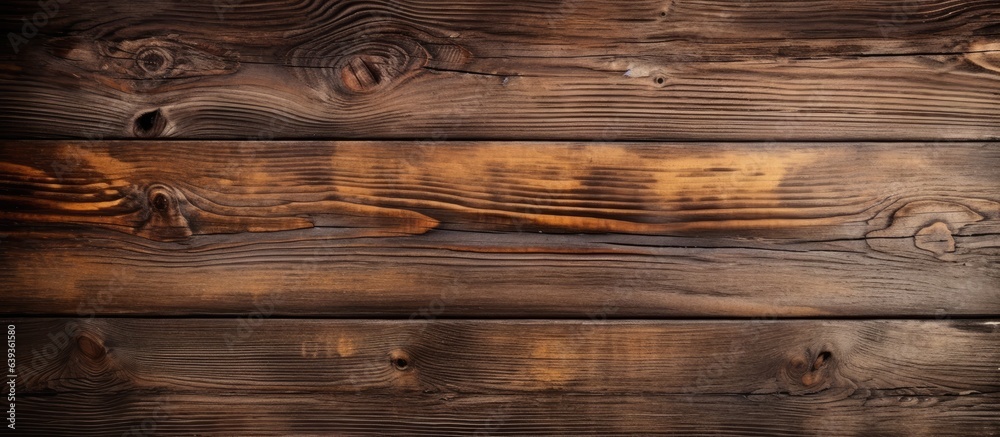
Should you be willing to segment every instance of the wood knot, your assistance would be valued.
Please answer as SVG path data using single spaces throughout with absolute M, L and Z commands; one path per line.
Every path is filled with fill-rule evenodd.
M 953 236 L 965 226 L 984 220 L 983 216 L 964 204 L 946 201 L 929 200 L 908 203 L 894 212 L 886 228 L 870 232 L 866 236 L 866 241 L 872 249 L 887 253 L 896 253 L 929 254 L 943 260 L 948 260 L 956 250 L 956 242 Z
M 827 379 L 828 373 L 824 371 L 833 355 L 829 352 L 825 351 L 819 353 L 813 360 L 807 371 L 802 375 L 801 380 L 804 386 L 811 387 L 816 385 Z
M 347 88 L 353 91 L 360 92 L 376 89 L 384 81 L 388 79 L 382 66 L 381 59 L 368 55 L 358 55 L 348 60 L 345 64 L 341 66 L 341 78 Z
M 107 350 L 103 344 L 98 340 L 91 337 L 90 335 L 82 334 L 77 339 L 77 347 L 81 354 L 92 361 L 101 361 L 107 356 Z
M 51 379 L 47 382 L 51 388 L 79 388 L 78 381 L 86 381 L 88 389 L 113 392 L 132 388 L 133 377 L 111 353 L 111 348 L 99 331 L 85 330 L 73 337 L 73 346 L 62 366 L 64 372 L 60 378 Z
M 170 203 L 168 197 L 163 193 L 156 193 L 151 199 L 151 204 L 155 210 L 162 214 L 164 214 L 168 211 Z
M 292 71 L 312 88 L 324 95 L 361 96 L 384 91 L 401 83 L 420 72 L 429 62 L 454 67 L 467 61 L 472 55 L 460 47 L 429 35 L 406 28 L 386 28 L 387 24 L 379 22 L 380 32 L 358 35 L 351 32 L 332 33 L 297 47 L 286 55 L 288 64 L 296 66 Z
M 412 370 L 412 360 L 409 355 L 404 351 L 396 350 L 398 351 L 393 351 L 390 355 L 390 363 L 393 368 L 398 371 L 405 371 Z
M 807 350 L 804 355 L 796 355 L 790 358 L 784 370 L 784 379 L 790 393 L 797 394 L 816 392 L 832 386 L 832 372 L 834 361 L 833 353 L 825 349 L 821 349 L 817 354 Z
M 203 42 L 189 43 L 172 36 L 111 41 L 78 36 L 52 38 L 53 54 L 68 61 L 65 65 L 75 67 L 73 74 L 103 75 L 102 81 L 112 83 L 114 87 L 134 92 L 149 92 L 169 83 L 166 79 L 201 78 L 206 76 L 230 74 L 238 70 L 239 64 L 232 52 L 224 48 Z
M 345 55 L 342 60 L 334 69 L 339 72 L 342 85 L 347 91 L 355 93 L 365 93 L 377 91 L 397 81 L 408 73 L 420 68 L 427 59 L 427 53 L 419 44 L 411 40 L 401 39 L 397 41 L 372 41 L 357 47 L 352 52 Z
M 204 44 L 193 44 L 170 38 L 153 38 L 129 40 L 114 43 L 106 43 L 104 50 L 108 57 L 117 58 L 120 53 L 132 53 L 132 65 L 125 64 L 123 72 L 133 77 L 143 79 L 172 79 L 229 74 L 234 73 L 238 67 L 237 61 L 232 58 L 232 54 L 220 48 Z
M 168 75 L 173 67 L 174 61 L 173 56 L 170 51 L 162 47 L 150 47 L 140 50 L 135 56 L 135 60 L 137 67 L 149 77 L 163 77 Z
M 154 184 L 147 188 L 144 198 L 143 217 L 137 233 L 151 239 L 165 241 L 185 239 L 193 235 L 187 219 L 182 212 L 183 207 L 186 203 L 182 195 L 169 187 L 161 184 Z
M 159 136 L 166 130 L 167 122 L 160 109 L 156 109 L 139 114 L 135 119 L 133 123 L 133 132 L 135 136 L 142 138 L 150 138 Z
M 952 232 L 944 222 L 936 222 L 928 226 L 923 228 L 918 231 L 914 237 L 914 243 L 916 247 L 933 253 L 940 256 L 948 253 L 955 252 L 955 241 L 952 235 Z

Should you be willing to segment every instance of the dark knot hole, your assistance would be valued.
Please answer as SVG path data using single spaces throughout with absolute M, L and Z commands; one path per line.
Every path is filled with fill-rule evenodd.
M 157 193 L 151 198 L 151 203 L 154 209 L 162 213 L 167 211 L 169 207 L 169 200 L 165 194 L 161 193 Z
M 399 358 L 394 358 L 392 361 L 394 367 L 399 370 L 404 370 L 408 368 L 409 364 L 408 360 L 406 358 L 398 357 Z
M 165 120 L 159 109 L 158 109 L 141 114 L 141 115 L 135 119 L 135 134 L 141 137 L 150 137 L 159 135 L 163 130 L 166 124 Z
M 831 358 L 832 356 L 831 352 L 825 351 L 819 354 L 813 364 L 812 369 L 813 371 L 821 369 L 825 367 Z

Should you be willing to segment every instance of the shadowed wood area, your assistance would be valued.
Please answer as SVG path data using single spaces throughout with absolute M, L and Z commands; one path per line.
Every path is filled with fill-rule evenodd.
M 995 314 L 1000 306 L 1000 153 L 994 144 L 745 144 L 274 142 L 270 143 L 60 142 L 9 142 L 0 149 L 0 188 L 4 298 L 0 308 L 5 313 L 72 314 L 94 306 L 98 313 L 165 314 L 234 314 L 266 307 L 280 315 L 409 315 L 414 314 L 536 317 L 557 315 L 577 317 L 605 313 L 609 316 L 922 316 Z
M 29 431 L 81 435 L 219 433 L 307 433 L 472 435 L 668 433 L 678 435 L 904 435 L 911 436 L 990 435 L 999 413 L 1000 322 L 981 320 L 947 321 L 643 321 L 621 322 L 537 321 L 342 321 L 241 319 L 217 320 L 104 319 L 16 319 L 22 344 L 21 403 Z
M 925 0 L 885 1 L 837 0 L 736 2 L 687 0 L 630 1 L 626 6 L 597 0 L 543 1 L 267 1 L 243 0 L 130 2 L 95 0 L 53 1 L 20 0 L 7 2 L 0 19 L 9 44 L 0 59 L 0 135 L 9 138 L 150 138 L 286 139 L 333 138 L 732 140 L 988 140 L 1000 138 L 1000 24 L 1000 4 L 991 0 Z

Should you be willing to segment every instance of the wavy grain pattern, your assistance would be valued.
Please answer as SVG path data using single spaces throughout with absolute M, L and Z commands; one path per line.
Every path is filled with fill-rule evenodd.
M 1000 155 L 995 144 L 750 144 L 253 142 L 236 143 L 106 142 L 12 142 L 0 149 L 0 223 L 6 239 L 0 247 L 7 298 L 0 305 L 4 312 L 72 314 L 99 301 L 100 312 L 130 314 L 243 313 L 263 304 L 289 315 L 409 315 L 428 308 L 452 316 L 580 317 L 614 307 L 613 316 L 916 316 L 996 314 L 999 307 Z
M 260 1 L 242 0 L 128 2 L 68 1 L 33 38 L 0 56 L 0 120 L 5 138 L 137 138 L 262 139 L 283 138 L 450 139 L 817 140 L 988 140 L 1000 138 L 998 15 L 1000 6 L 989 0 L 918 0 L 878 2 L 829 0 L 732 2 L 680 0 L 632 1 L 627 6 L 596 0 L 500 2 L 488 1 Z M 21 19 L 38 12 L 37 1 L 18 0 L 4 6 L 2 31 L 23 32 Z

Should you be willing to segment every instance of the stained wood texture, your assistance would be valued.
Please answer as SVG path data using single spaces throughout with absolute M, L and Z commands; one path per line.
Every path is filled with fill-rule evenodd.
M 5 290 L 0 312 L 40 314 L 240 314 L 253 311 L 292 315 L 489 316 L 537 317 L 724 316 L 897 316 L 988 315 L 1000 313 L 1000 152 L 997 144 L 740 144 L 276 142 L 7 142 L 0 150 L 0 219 L 5 239 L 0 247 L 0 278 Z
M 51 0 L 59 9 L 49 14 L 36 0 L 5 1 L 2 32 L 22 39 L 8 45 L 0 59 L 0 135 L 9 138 L 112 138 L 151 137 L 246 139 L 295 138 L 610 139 L 791 140 L 986 140 L 1000 138 L 1000 78 L 999 3 L 992 0 L 907 0 L 891 1 L 833 0 L 736 2 L 704 0 L 629 1 L 627 7 L 607 0 L 529 1 L 405 1 L 233 0 L 195 1 Z
M 782 321 L 724 322 L 392 321 L 87 319 L 15 319 L 20 341 L 19 427 L 52 434 L 109 435 L 145 429 L 160 434 L 358 433 L 455 434 L 584 434 L 665 433 L 687 435 L 892 435 L 907 436 L 994 435 L 1000 408 L 1000 321 Z

